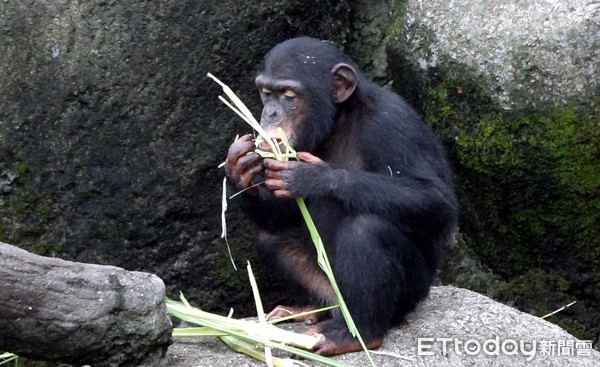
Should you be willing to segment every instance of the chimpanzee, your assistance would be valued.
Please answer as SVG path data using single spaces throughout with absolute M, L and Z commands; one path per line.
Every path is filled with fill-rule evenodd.
M 365 77 L 350 58 L 330 42 L 301 36 L 278 44 L 266 55 L 263 66 L 255 81 L 264 105 L 260 123 L 270 137 L 280 139 L 275 128 L 281 127 L 293 148 L 298 152 L 296 160 L 285 162 L 262 158 L 254 152 L 257 147 L 251 135 L 243 136 L 230 146 L 225 167 L 229 188 L 233 193 L 246 189 L 238 198 L 246 214 L 258 227 L 258 250 L 269 257 L 279 269 L 307 290 L 312 301 L 299 307 L 278 306 L 270 316 L 278 317 L 336 303 L 336 298 L 327 279 L 317 264 L 314 246 L 294 198 L 303 197 L 320 234 L 342 294 L 359 331 L 369 348 L 379 347 L 387 330 L 415 307 L 427 295 L 441 257 L 456 227 L 458 206 L 444 152 L 436 138 L 411 107 L 397 95 L 376 85 Z M 315 347 L 314 352 L 325 355 L 341 354 L 362 349 L 356 339 L 350 335 L 340 311 L 302 318 L 309 325 L 314 324 L 310 332 L 321 332 L 326 338 Z M 259 149 L 268 150 L 266 143 L 258 141 Z

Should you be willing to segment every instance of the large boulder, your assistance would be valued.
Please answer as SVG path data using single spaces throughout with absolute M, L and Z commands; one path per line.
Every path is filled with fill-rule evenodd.
M 72 363 L 77 365 L 90 364 L 96 366 L 145 366 L 149 367 L 168 366 L 165 355 L 171 340 L 172 324 L 165 307 L 165 286 L 161 279 L 153 274 L 127 271 L 117 267 L 66 261 L 60 259 L 40 256 L 7 244 L 0 242 L 0 256 L 2 263 L 0 270 L 0 324 L 0 351 L 10 351 L 22 357 Z
M 534 0 L 530 1 L 410 0 L 396 3 L 384 34 L 388 68 L 391 73 L 391 86 L 420 108 L 426 120 L 444 141 L 453 165 L 462 208 L 461 237 L 443 278 L 514 304 L 527 312 L 543 314 L 576 300 L 577 304 L 552 319 L 580 337 L 595 338 L 600 334 L 600 209 L 600 36 L 600 5 L 595 1 Z M 479 261 L 485 270 L 472 271 Z M 468 259 L 464 254 L 474 254 L 476 259 Z
M 147 270 L 163 278 L 171 295 L 181 290 L 192 300 L 199 300 L 208 309 L 226 310 L 231 305 L 253 305 L 245 274 L 233 272 L 220 232 L 221 188 L 223 172 L 217 168 L 236 135 L 251 132 L 248 126 L 217 100 L 221 89 L 205 75 L 210 71 L 230 85 L 255 112 L 260 104 L 253 81 L 263 55 L 278 42 L 306 30 L 317 36 L 343 39 L 350 8 L 327 0 L 317 7 L 295 1 L 258 2 L 216 1 L 152 1 L 148 2 L 43 0 L 39 1 L 0 1 L 0 240 L 12 243 L 37 253 L 85 262 L 116 265 L 131 270 Z M 238 265 L 253 257 L 250 232 L 233 214 L 229 218 L 229 238 Z M 262 286 L 267 300 L 275 293 L 268 291 L 273 281 L 265 281 Z
M 415 366 L 459 367 L 464 366 L 518 366 L 559 367 L 567 366 L 590 367 L 600 365 L 600 352 L 591 349 L 591 341 L 581 341 L 551 323 L 499 303 L 479 294 L 463 289 L 448 286 L 432 288 L 430 297 L 424 301 L 410 317 L 408 322 L 392 330 L 379 350 L 372 355 L 378 367 Z M 216 338 L 200 338 L 175 341 L 169 350 L 173 367 L 195 367 L 261 366 L 265 364 L 230 350 Z M 370 366 L 363 353 L 352 353 L 335 358 L 355 366 Z M 302 361 L 311 366 L 318 365 Z M 299 332 L 303 328 L 295 326 Z
M 397 40 L 403 43 L 409 59 L 422 71 L 442 69 L 450 73 L 453 66 L 459 66 L 452 75 L 462 79 L 467 75 L 477 79 L 480 88 L 504 108 L 516 109 L 542 107 L 548 102 L 562 107 L 574 98 L 585 102 L 595 97 L 600 83 L 599 67 L 600 47 L 600 5 L 594 0 L 569 1 L 561 0 L 538 0 L 524 1 L 494 0 L 490 1 L 480 0 L 428 1 L 408 0 L 402 16 L 403 37 Z

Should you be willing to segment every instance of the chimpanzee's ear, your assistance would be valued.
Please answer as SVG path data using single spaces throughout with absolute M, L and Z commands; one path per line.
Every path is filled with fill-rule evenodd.
M 343 63 L 338 63 L 332 68 L 333 82 L 334 96 L 336 103 L 341 103 L 347 100 L 351 96 L 354 91 L 356 87 L 358 78 L 355 69 L 351 66 L 347 64 Z

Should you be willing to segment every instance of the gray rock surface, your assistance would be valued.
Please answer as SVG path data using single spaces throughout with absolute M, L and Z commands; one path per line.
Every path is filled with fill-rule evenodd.
M 542 102 L 562 103 L 573 98 L 585 99 L 596 93 L 600 83 L 600 3 L 595 0 L 425 0 L 409 0 L 406 5 L 405 32 L 401 42 L 407 42 L 414 62 L 419 64 L 422 69 L 437 67 L 449 68 L 452 63 L 464 65 L 482 79 L 490 93 L 506 107 L 533 107 Z
M 463 289 L 447 286 L 432 288 L 430 295 L 409 318 L 408 322 L 392 330 L 387 337 L 383 345 L 373 357 L 379 367 L 406 366 L 440 367 L 483 366 L 593 367 L 600 365 L 600 351 L 575 348 L 582 343 L 561 328 L 537 317 L 521 312 L 476 293 Z M 216 338 L 178 340 L 168 349 L 173 361 L 172 367 L 194 367 L 265 366 L 260 363 L 230 350 Z M 335 357 L 354 366 L 369 366 L 361 352 Z M 519 343 L 525 342 L 522 350 Z M 512 349 L 516 342 L 517 350 Z M 294 326 L 295 330 L 303 327 Z M 306 363 L 313 366 L 317 364 Z
M 222 91 L 205 74 L 210 71 L 231 86 L 253 111 L 259 111 L 260 100 L 254 86 L 254 76 L 264 54 L 279 41 L 301 32 L 334 39 L 348 19 L 348 5 L 326 0 L 317 7 L 310 3 L 286 0 L 266 3 L 257 1 L 119 1 L 26 0 L 22 1 L 0 1 L 0 239 L 38 253 L 77 261 L 121 266 L 129 270 L 145 270 L 160 276 L 174 296 L 181 290 L 192 300 L 200 300 L 206 308 L 227 310 L 230 305 L 252 305 L 252 299 L 244 272 L 233 272 L 224 242 L 220 237 L 220 208 L 223 171 L 218 168 L 235 136 L 252 130 L 216 98 Z M 228 215 L 230 240 L 238 265 L 253 256 L 249 232 L 232 209 Z M 267 298 L 276 293 L 267 291 L 274 280 L 261 287 Z
M 0 242 L 0 351 L 8 351 L 24 357 L 77 364 L 91 364 L 95 366 L 167 366 L 164 355 L 170 341 L 172 325 L 165 308 L 165 286 L 161 279 L 150 273 L 130 272 L 118 267 L 73 262 L 35 255 L 13 246 Z
M 450 256 L 450 265 L 443 274 L 445 281 L 480 291 L 528 312 L 540 314 L 577 300 L 577 305 L 552 319 L 581 338 L 593 338 L 597 346 L 600 333 L 599 261 L 600 232 L 598 204 L 600 200 L 600 128 L 600 2 L 592 0 L 409 0 L 394 3 L 393 24 L 388 39 L 388 68 L 392 70 L 393 86 L 415 104 L 422 103 L 423 116 L 445 143 L 453 165 L 461 207 L 462 250 L 469 248 L 482 264 L 502 279 L 498 282 L 469 266 L 457 271 L 465 255 Z

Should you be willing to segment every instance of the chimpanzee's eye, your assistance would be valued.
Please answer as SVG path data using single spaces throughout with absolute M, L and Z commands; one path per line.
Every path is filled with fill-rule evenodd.
M 260 91 L 261 91 L 262 94 L 268 97 L 269 96 L 272 94 L 272 91 L 264 87 L 262 87 Z
M 283 96 L 287 99 L 292 99 L 296 97 L 296 93 L 291 90 L 285 90 L 283 94 Z

